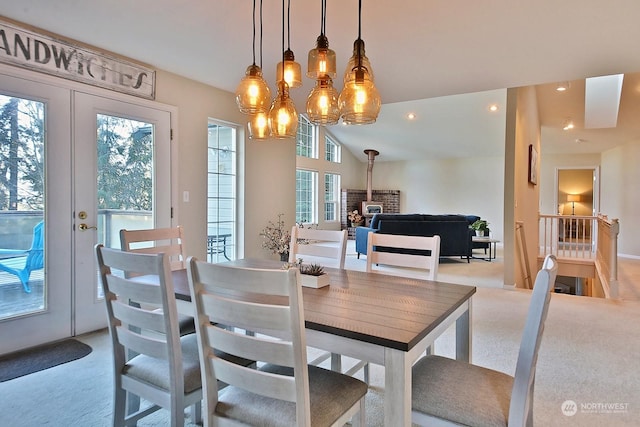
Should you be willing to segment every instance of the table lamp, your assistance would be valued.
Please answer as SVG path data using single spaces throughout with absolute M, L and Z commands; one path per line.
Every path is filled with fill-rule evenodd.
M 572 215 L 575 215 L 575 202 L 580 202 L 581 200 L 581 195 L 577 194 L 568 194 L 567 197 L 567 202 L 571 202 L 572 204 Z

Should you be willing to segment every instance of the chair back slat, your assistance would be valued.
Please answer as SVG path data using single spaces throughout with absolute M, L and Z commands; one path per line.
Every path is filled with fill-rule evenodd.
M 269 305 L 240 300 L 236 298 L 231 298 L 210 294 L 208 295 L 203 295 L 205 313 L 210 319 L 213 322 L 221 323 L 228 322 L 236 326 L 246 329 L 252 326 L 259 325 L 261 329 L 265 329 L 279 331 L 286 331 L 291 328 L 290 317 L 288 306 Z
M 295 262 L 299 258 L 306 256 L 325 258 L 332 260 L 332 265 L 327 266 L 344 269 L 347 240 L 347 230 L 323 230 L 307 228 L 303 228 L 296 226 L 292 226 L 289 257 L 289 262 Z
M 210 264 L 190 258 L 187 265 L 191 294 L 196 307 L 196 326 L 203 372 L 203 388 L 213 390 L 212 385 L 219 380 L 259 395 L 295 402 L 299 425 L 309 425 L 310 416 L 309 385 L 300 276 L 298 269 L 278 269 L 270 270 L 233 267 L 222 264 Z M 241 367 L 216 356 L 216 350 L 262 362 L 293 369 L 294 375 L 269 372 Z M 205 401 L 205 408 L 216 408 L 217 394 L 211 393 Z M 258 332 L 254 337 L 235 328 L 240 328 Z M 207 417 L 217 417 L 211 410 L 207 409 Z M 211 322 L 225 325 L 225 330 Z M 267 320 L 270 316 L 277 320 Z
M 116 294 L 125 294 L 129 296 L 131 300 L 140 303 L 147 303 L 159 306 L 162 304 L 162 291 L 157 284 L 149 284 L 141 282 L 135 282 L 112 274 L 110 277 L 109 289 Z
M 164 340 L 151 338 L 132 331 L 128 326 L 117 326 L 118 341 L 125 348 L 138 354 L 142 354 L 159 359 L 165 360 L 169 359 L 170 356 L 168 348 L 168 343 Z
M 440 236 L 436 235 L 431 237 L 419 236 L 395 235 L 369 232 L 366 265 L 366 269 L 369 273 L 373 271 L 380 272 L 385 272 L 380 270 L 375 270 L 375 265 L 381 264 L 402 267 L 407 267 L 420 269 L 428 271 L 427 278 L 434 281 L 437 277 L 440 248 Z M 410 253 L 388 252 L 384 251 L 385 248 L 393 248 L 411 252 L 411 250 L 420 251 L 420 254 L 416 253 Z M 430 252 L 427 256 L 426 251 Z
M 533 389 L 538 353 L 544 329 L 544 323 L 546 319 L 552 290 L 554 286 L 558 268 L 558 264 L 554 255 L 548 255 L 544 260 L 542 268 L 537 275 L 531 297 L 530 305 L 525 324 L 515 372 L 509 412 L 509 426 L 527 425 L 527 419 L 531 417 L 532 409 Z
M 169 258 L 171 271 L 186 268 L 186 255 L 184 245 L 183 230 L 182 226 L 168 228 L 161 228 L 134 230 L 120 230 L 121 249 L 128 252 L 154 254 L 163 253 Z

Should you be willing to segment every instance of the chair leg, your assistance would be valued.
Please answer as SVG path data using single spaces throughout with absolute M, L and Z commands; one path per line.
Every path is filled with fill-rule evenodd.
M 369 371 L 370 373 L 370 367 L 368 362 L 363 368 L 364 378 L 364 382 L 368 385 L 370 385 L 370 376 Z
M 201 402 L 197 402 L 197 403 L 191 406 L 191 421 L 195 424 L 202 424 L 202 404 Z

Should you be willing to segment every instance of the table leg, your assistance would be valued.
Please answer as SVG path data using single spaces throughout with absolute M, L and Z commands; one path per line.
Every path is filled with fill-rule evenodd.
M 407 352 L 394 349 L 385 348 L 385 387 L 384 410 L 384 426 L 411 426 L 411 363 Z
M 471 313 L 472 309 L 471 298 L 466 303 L 467 309 L 456 321 L 456 359 L 471 362 L 472 347 L 472 343 L 471 339 L 472 335 L 471 331 L 472 327 L 471 320 Z

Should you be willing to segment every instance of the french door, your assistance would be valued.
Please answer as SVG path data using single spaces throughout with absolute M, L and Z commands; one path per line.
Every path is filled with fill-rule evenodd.
M 171 219 L 170 112 L 120 97 L 113 100 L 108 92 L 86 93 L 71 87 L 59 87 L 50 79 L 45 83 L 0 74 L 0 109 L 3 99 L 18 99 L 17 104 L 34 108 L 31 103 L 41 108 L 43 183 L 39 188 L 25 166 L 32 164 L 26 161 L 19 161 L 18 185 L 14 187 L 18 206 L 2 205 L 2 181 L 0 181 L 0 225 L 22 230 L 22 245 L 11 241 L 0 229 L 0 265 L 3 261 L 2 249 L 6 244 L 11 251 L 23 249 L 31 223 L 44 222 L 44 261 L 42 267 L 31 272 L 27 284 L 30 292 L 20 284 L 18 278 L 0 269 L 0 354 L 106 327 L 106 314 L 94 254 L 95 243 L 119 249 L 119 229 L 170 226 Z M 36 192 L 40 188 L 42 204 L 26 203 L 24 194 Z M 17 119 L 19 131 L 27 126 L 25 119 Z M 25 139 L 36 131 L 24 130 L 20 138 Z M 26 157 L 30 154 L 23 149 L 19 153 Z

